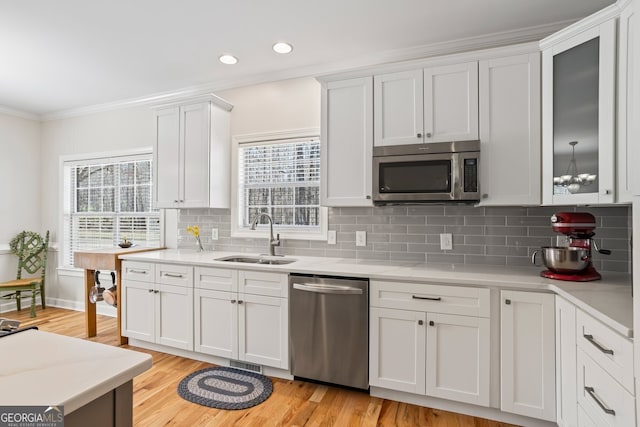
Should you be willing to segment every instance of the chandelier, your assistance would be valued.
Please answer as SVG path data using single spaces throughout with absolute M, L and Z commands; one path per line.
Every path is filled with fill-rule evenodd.
M 566 187 L 570 193 L 577 193 L 582 186 L 590 185 L 596 179 L 598 175 L 586 173 L 578 173 L 575 157 L 575 147 L 578 143 L 578 141 L 572 141 L 568 144 L 572 147 L 571 159 L 564 175 L 558 176 L 554 176 L 553 181 L 555 185 Z

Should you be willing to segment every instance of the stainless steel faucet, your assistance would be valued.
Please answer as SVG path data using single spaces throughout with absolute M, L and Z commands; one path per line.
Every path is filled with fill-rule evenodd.
M 281 240 L 280 242 L 279 232 L 274 239 L 273 228 L 273 218 L 268 214 L 263 212 L 258 214 L 252 219 L 250 229 L 255 230 L 257 224 L 261 217 L 266 217 L 269 221 L 270 227 L 269 250 L 269 256 L 276 256 L 275 251 L 275 246 L 280 246 Z

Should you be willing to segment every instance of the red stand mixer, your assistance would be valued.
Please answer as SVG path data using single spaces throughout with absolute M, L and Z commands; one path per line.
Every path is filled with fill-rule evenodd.
M 569 247 L 541 247 L 543 261 L 548 270 L 544 270 L 539 274 L 543 277 L 559 280 L 580 282 L 597 280 L 601 279 L 601 275 L 597 272 L 592 263 L 592 249 L 603 254 L 610 255 L 611 251 L 598 248 L 594 240 L 595 218 L 592 214 L 580 212 L 558 212 L 551 217 L 552 228 L 555 232 L 567 235 L 569 239 Z M 535 258 L 538 251 L 534 251 L 532 261 L 535 265 Z

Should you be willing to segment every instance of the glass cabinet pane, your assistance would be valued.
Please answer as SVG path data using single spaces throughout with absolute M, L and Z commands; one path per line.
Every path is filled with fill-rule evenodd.
M 553 194 L 598 193 L 598 125 L 599 103 L 599 38 L 597 37 L 556 55 L 553 59 L 553 169 L 554 183 Z

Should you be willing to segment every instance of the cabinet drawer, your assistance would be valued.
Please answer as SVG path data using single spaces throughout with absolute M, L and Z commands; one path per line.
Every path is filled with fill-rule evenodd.
M 626 426 L 635 426 L 635 398 L 628 392 L 601 367 L 595 362 L 582 350 L 578 349 L 577 359 L 578 379 L 577 391 L 579 404 L 585 412 L 597 425 L 602 427 L 609 426 L 621 427 Z
M 230 269 L 215 268 L 199 267 L 195 267 L 194 278 L 194 284 L 195 288 L 231 292 L 237 291 L 237 283 L 234 279 L 237 275 L 237 271 Z
M 578 346 L 630 392 L 634 393 L 633 375 L 629 374 L 633 371 L 633 345 L 631 341 L 613 331 L 599 321 L 578 309 L 576 318 L 577 332 L 577 342 Z
M 244 270 L 238 271 L 238 291 L 250 294 L 279 297 L 288 297 L 288 274 L 279 273 Z
M 436 313 L 456 314 L 483 317 L 490 317 L 490 289 L 481 288 L 441 285 L 382 281 L 372 280 L 370 284 L 370 305 L 375 307 L 425 311 Z
M 121 276 L 122 274 L 121 280 L 129 280 L 141 282 L 153 282 L 154 278 L 154 264 L 134 261 L 122 261 Z
M 155 279 L 156 283 L 161 284 L 183 286 L 187 286 L 191 287 L 193 284 L 193 267 L 189 266 L 165 264 L 157 264 L 155 270 Z

